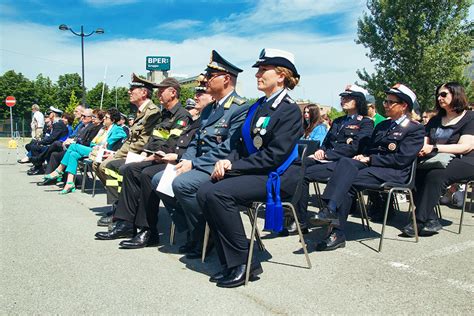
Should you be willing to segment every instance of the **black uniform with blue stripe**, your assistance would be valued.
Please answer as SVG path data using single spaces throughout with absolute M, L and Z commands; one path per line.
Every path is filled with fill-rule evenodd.
M 222 264 L 230 268 L 246 263 L 249 244 L 243 226 L 239 211 L 239 205 L 247 205 L 253 201 L 264 201 L 267 196 L 266 185 L 269 173 L 275 170 L 287 160 L 303 133 L 301 112 L 293 100 L 288 95 L 281 98 L 283 91 L 276 96 L 267 101 L 262 103 L 254 113 L 251 123 L 251 136 L 258 151 L 253 154 L 249 154 L 242 138 L 238 144 L 237 149 L 233 150 L 227 158 L 231 161 L 232 165 L 231 169 L 222 180 L 215 182 L 210 181 L 202 185 L 198 192 L 198 200 L 213 234 L 219 258 Z M 281 197 L 284 198 L 292 195 L 301 176 L 301 168 L 299 162 L 295 162 L 280 176 L 281 182 Z M 261 122 L 268 118 L 268 124 L 263 128 Z

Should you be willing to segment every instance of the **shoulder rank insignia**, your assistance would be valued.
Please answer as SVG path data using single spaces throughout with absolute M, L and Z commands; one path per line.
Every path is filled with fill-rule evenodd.
M 229 109 L 231 106 L 233 102 L 235 97 L 233 96 L 229 98 L 226 102 L 223 107 L 225 108 L 223 109 Z
M 295 102 L 291 97 L 287 95 L 285 98 L 286 101 L 290 103 L 295 103 Z
M 241 105 L 243 105 L 246 101 L 245 99 L 237 96 L 235 96 L 233 100 L 233 102 L 240 106 Z
M 405 127 L 409 124 L 410 120 L 404 120 L 400 125 L 403 127 Z

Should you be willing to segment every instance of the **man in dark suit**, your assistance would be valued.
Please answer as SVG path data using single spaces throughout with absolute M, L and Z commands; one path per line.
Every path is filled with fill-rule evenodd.
M 384 102 L 385 113 L 391 118 L 378 124 L 373 133 L 369 144 L 362 154 L 349 158 L 342 158 L 338 161 L 322 196 L 327 205 L 310 220 L 333 225 L 326 239 L 318 243 L 316 247 L 317 251 L 333 250 L 345 246 L 345 226 L 352 199 L 356 193 L 355 186 L 368 184 L 377 185 L 385 182 L 404 183 L 409 179 L 412 164 L 423 145 L 424 137 L 424 129 L 422 125 L 409 117 L 416 99 L 415 93 L 403 84 L 397 84 L 386 92 L 386 98 Z
M 52 123 L 52 130 L 50 134 L 39 141 L 33 141 L 24 147 L 32 154 L 30 160 L 35 164 L 26 174 L 31 175 L 43 174 L 44 172 L 43 164 L 44 160 L 42 154 L 47 151 L 48 147 L 56 141 L 63 141 L 67 139 L 69 132 L 67 127 L 61 119 L 62 112 L 61 110 L 51 106 L 49 109 L 49 113 L 48 116 Z
M 211 56 L 211 60 L 206 69 L 205 77 L 206 91 L 216 100 L 206 108 L 201 115 L 201 125 L 189 147 L 176 167 L 178 176 L 174 180 L 172 184 L 174 194 L 174 198 L 161 193 L 159 195 L 167 208 L 175 217 L 182 216 L 186 219 L 186 227 L 180 227 L 188 231 L 188 241 L 179 251 L 187 254 L 187 258 L 200 258 L 202 250 L 202 245 L 205 223 L 203 212 L 196 199 L 197 191 L 201 184 L 208 181 L 213 170 L 215 162 L 225 158 L 235 146 L 240 137 L 239 130 L 245 119 L 248 109 L 248 103 L 234 92 L 238 74 L 243 71 L 230 63 L 213 50 Z M 162 176 L 162 172 L 154 176 L 152 185 L 157 186 Z M 179 229 L 180 221 L 174 221 Z

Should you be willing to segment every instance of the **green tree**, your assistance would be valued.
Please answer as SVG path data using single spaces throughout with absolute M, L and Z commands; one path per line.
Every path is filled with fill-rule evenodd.
M 49 108 L 51 106 L 58 106 L 57 96 L 58 90 L 57 86 L 53 83 L 49 77 L 44 77 L 41 73 L 35 78 L 37 79 L 33 82 L 34 90 L 35 102 L 43 109 Z
M 435 87 L 444 82 L 455 80 L 464 84 L 467 89 L 471 84 L 464 74 L 464 70 L 471 61 L 470 54 L 474 44 L 473 37 L 474 23 L 466 21 L 472 0 L 419 0 L 415 1 L 399 0 L 368 0 L 367 4 L 370 14 L 364 13 L 362 17 L 358 22 L 358 38 L 355 42 L 363 45 L 371 51 L 367 55 L 375 64 L 375 72 L 371 75 L 364 69 L 358 72 L 359 78 L 365 82 L 365 87 L 372 91 L 380 103 L 384 96 L 383 91 L 389 86 L 397 82 L 405 83 L 415 91 L 422 109 L 432 108 L 435 100 L 434 95 Z
M 337 111 L 335 108 L 331 107 L 330 111 L 327 113 L 329 118 L 333 121 L 334 119 L 339 117 L 343 115 L 345 115 L 344 111 Z
M 76 96 L 74 91 L 74 89 L 71 93 L 68 104 L 67 105 L 64 110 L 64 112 L 71 114 L 73 114 L 75 109 L 80 103 L 79 99 Z
M 131 113 L 131 106 L 129 100 L 128 92 L 128 88 L 122 87 L 116 87 L 112 89 L 111 89 L 109 94 L 110 96 L 113 100 L 113 106 L 115 106 L 115 97 L 117 97 L 117 107 L 121 113 L 127 115 Z
M 101 100 L 102 96 L 103 82 L 99 82 L 97 85 L 88 92 L 86 98 L 86 102 L 90 108 L 100 108 Z M 105 83 L 102 105 L 102 109 L 106 110 L 107 109 L 115 106 L 115 95 L 110 93 L 109 88 Z
M 60 75 L 57 82 L 58 91 L 57 96 L 57 103 L 59 108 L 64 110 L 65 107 L 69 104 L 70 98 L 72 91 L 74 91 L 76 97 L 80 100 L 82 99 L 82 94 L 81 77 L 76 72 L 72 74 L 68 74 Z
M 0 108 L 0 118 L 8 118 L 10 111 L 8 107 L 4 103 L 5 98 L 10 95 L 16 97 L 16 104 L 13 108 L 13 116 L 27 119 L 31 118 L 31 107 L 35 102 L 34 86 L 32 82 L 21 73 L 17 73 L 13 70 L 9 70 L 0 77 L 0 97 L 3 104 Z

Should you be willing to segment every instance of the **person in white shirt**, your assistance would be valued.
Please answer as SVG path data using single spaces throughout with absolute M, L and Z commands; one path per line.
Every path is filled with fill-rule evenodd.
M 43 134 L 44 120 L 44 115 L 40 112 L 40 108 L 38 104 L 33 104 L 32 107 L 32 120 L 30 126 L 31 124 L 31 134 L 33 139 L 39 139 L 41 138 Z

